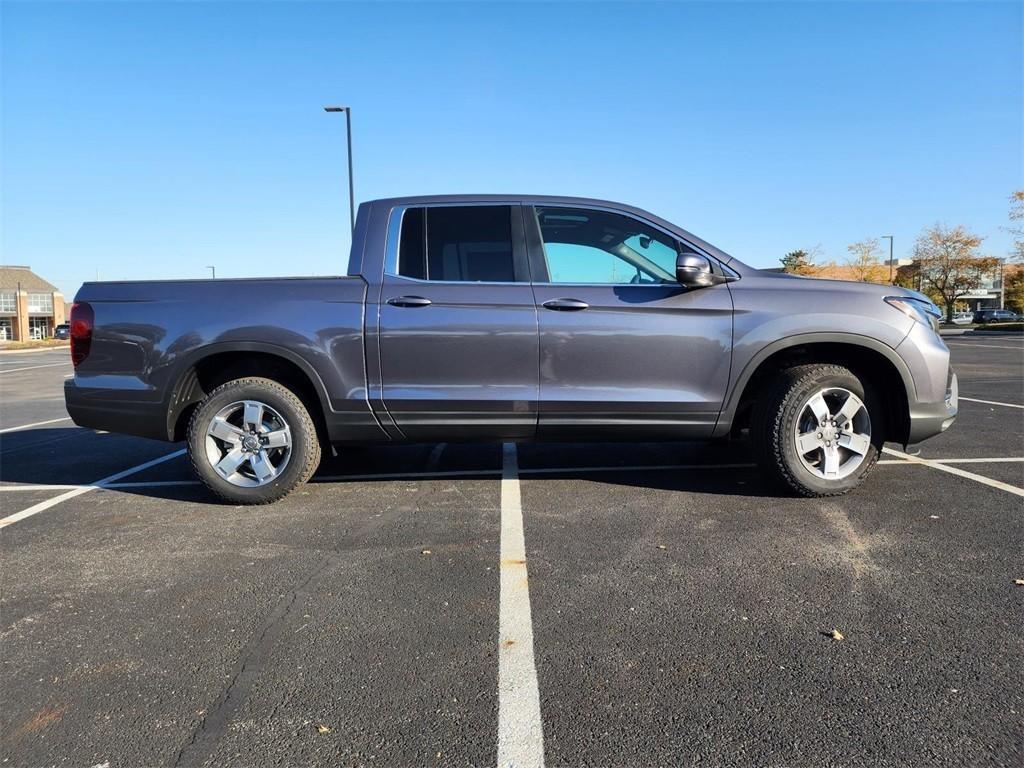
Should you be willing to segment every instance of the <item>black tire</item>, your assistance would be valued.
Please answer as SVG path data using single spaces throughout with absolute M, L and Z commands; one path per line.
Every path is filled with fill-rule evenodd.
M 320 463 L 321 449 L 314 423 L 306 406 L 293 392 L 275 381 L 256 377 L 247 377 L 228 382 L 214 389 L 197 407 L 190 418 L 187 433 L 188 454 L 195 472 L 204 485 L 220 499 L 234 504 L 257 505 L 272 503 L 287 495 L 313 475 Z M 290 430 L 291 442 L 291 454 L 279 475 L 263 485 L 243 487 L 234 484 L 217 473 L 207 455 L 207 431 L 215 415 L 233 403 L 246 400 L 257 401 L 268 405 L 282 417 Z
M 849 492 L 861 483 L 877 460 L 883 444 L 886 426 L 885 413 L 877 394 L 871 386 L 845 367 L 832 364 L 807 364 L 781 371 L 769 384 L 754 406 L 751 418 L 751 436 L 754 451 L 762 468 L 776 481 L 800 495 L 808 497 L 838 496 Z M 805 466 L 798 453 L 796 443 L 796 428 L 805 404 L 815 393 L 830 388 L 842 388 L 857 395 L 863 403 L 870 420 L 871 431 L 870 444 L 861 463 L 852 473 L 841 479 L 827 479 L 820 477 Z

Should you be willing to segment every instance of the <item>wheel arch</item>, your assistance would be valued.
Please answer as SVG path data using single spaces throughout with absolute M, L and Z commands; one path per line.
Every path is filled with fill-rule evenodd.
M 795 365 L 813 363 L 830 363 L 843 365 L 881 389 L 886 407 L 887 439 L 906 444 L 909 433 L 909 404 L 917 395 L 909 368 L 892 347 L 872 338 L 855 334 L 829 333 L 815 333 L 786 337 L 766 346 L 750 359 L 738 376 L 720 416 L 715 431 L 716 436 L 724 436 L 748 425 L 750 410 L 762 385 L 773 373 Z
M 302 400 L 315 424 L 321 444 L 328 441 L 326 415 L 330 410 L 329 401 L 324 383 L 313 367 L 305 360 L 288 349 L 271 344 L 256 342 L 232 342 L 210 345 L 198 350 L 183 362 L 174 380 L 167 409 L 167 431 L 169 439 L 178 441 L 184 438 L 191 413 L 210 391 L 227 381 L 248 376 L 258 376 L 276 381 L 290 390 Z

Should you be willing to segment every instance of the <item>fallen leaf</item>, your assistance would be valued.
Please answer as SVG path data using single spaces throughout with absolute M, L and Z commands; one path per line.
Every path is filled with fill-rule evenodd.
M 667 546 L 662 544 L 660 544 L 656 546 L 661 550 L 666 550 L 667 548 Z
M 930 519 L 939 519 L 939 516 L 937 515 L 929 515 Z
M 1014 583 L 1018 586 L 1024 586 L 1024 579 L 1015 579 Z
M 425 549 L 421 551 L 422 556 L 423 555 L 431 555 L 432 553 L 432 551 L 428 549 Z
M 331 732 L 331 729 L 325 725 L 319 724 L 317 728 L 318 732 L 322 734 L 329 733 Z
M 832 629 L 830 636 L 834 641 L 844 641 L 844 635 L 837 629 Z

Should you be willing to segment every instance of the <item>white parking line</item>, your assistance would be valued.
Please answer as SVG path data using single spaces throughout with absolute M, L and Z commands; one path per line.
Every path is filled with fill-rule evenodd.
M 1022 409 L 1024 409 L 1024 405 L 1007 403 L 1003 402 L 978 399 L 960 396 L 959 399 L 965 401 L 984 404 L 1001 406 Z
M 518 475 L 578 474 L 641 471 L 674 471 L 744 469 L 757 467 L 755 463 L 736 463 L 730 464 L 613 465 L 601 466 L 553 467 L 518 469 Z M 442 479 L 466 477 L 478 478 L 499 476 L 503 473 L 501 469 L 483 469 L 422 472 L 408 472 L 320 476 L 313 478 L 313 483 L 353 481 Z M 927 459 L 915 463 L 909 459 L 884 459 L 877 461 L 877 465 L 953 464 L 1024 463 L 1024 457 L 983 457 L 975 458 Z M 133 488 L 188 486 L 200 485 L 199 480 L 166 480 L 166 481 L 104 482 L 101 487 L 110 490 Z M 18 492 L 81 489 L 91 488 L 100 484 L 77 485 L 69 484 L 20 484 L 0 485 L 0 492 Z
M 947 346 L 954 345 L 954 346 L 977 347 L 989 348 L 1008 349 L 1018 351 L 1024 351 L 1024 345 L 1019 346 L 997 345 L 976 343 L 964 342 L 946 342 Z
M 979 464 L 998 463 L 1024 463 L 1024 457 L 985 457 L 981 458 L 964 458 L 942 459 L 927 459 L 927 461 L 939 464 L 960 464 L 975 463 Z M 913 463 L 906 460 L 900 459 L 893 459 L 889 460 L 880 460 L 875 463 L 881 465 L 905 465 Z
M 539 689 L 534 658 L 532 624 L 516 446 L 510 442 L 503 445 L 503 467 L 501 483 L 501 520 L 499 625 L 498 724 L 497 765 L 501 768 L 542 768 L 544 764 L 543 733 L 540 709 Z
M 727 464 L 616 465 L 602 466 L 523 468 L 518 470 L 518 475 L 578 474 L 641 471 L 693 471 L 698 470 L 713 471 L 731 469 L 745 469 L 757 467 L 755 463 Z M 477 478 L 498 476 L 503 473 L 501 469 L 483 469 L 479 470 L 464 470 L 319 476 L 313 479 L 313 483 L 354 481 L 444 479 L 466 477 Z M 105 482 L 103 488 L 110 490 L 133 488 L 187 486 L 200 485 L 199 480 L 167 480 L 163 481 Z M 928 459 L 929 462 L 941 464 L 978 463 L 1024 463 L 1024 457 L 986 457 L 982 458 L 944 459 Z M 59 490 L 89 487 L 85 485 L 37 485 L 27 484 L 0 486 L 0 492 Z M 910 461 L 903 459 L 884 459 L 875 462 L 880 465 L 912 465 Z
M 0 368 L 0 374 L 12 373 L 37 369 L 50 367 L 67 366 L 71 364 L 70 360 L 62 362 L 45 364 L 41 365 L 30 366 L 12 369 L 8 369 Z
M 930 459 L 936 463 L 945 464 L 983 463 L 1019 463 L 1024 462 L 1024 457 L 1002 457 L 998 458 L 971 458 L 949 459 Z
M 15 492 L 38 491 L 66 490 L 87 487 L 82 485 L 66 484 L 42 484 L 38 485 L 25 483 L 27 484 L 5 485 L 0 486 L 0 492 Z
M 925 459 L 886 447 L 882 451 L 911 463 L 927 466 L 951 474 L 971 480 L 990 487 L 1005 491 L 1018 496 L 1024 497 L 1024 489 L 1016 486 L 986 477 L 934 460 Z
M 6 517 L 0 519 L 0 529 L 51 508 L 62 502 L 96 489 L 104 487 L 108 484 L 130 475 L 185 454 L 185 449 L 179 450 L 109 476 L 89 485 L 82 486 L 68 491 L 53 498 L 39 503 Z
M 320 476 L 313 478 L 313 483 L 353 481 L 442 479 L 466 477 L 476 478 L 500 476 L 503 470 L 499 469 L 432 471 Z M 518 474 L 552 474 L 601 473 L 617 471 L 717 470 L 756 467 L 754 463 L 738 463 L 712 465 L 690 464 L 664 465 L 563 467 L 520 469 Z M 110 490 L 129 488 L 184 486 L 200 485 L 199 480 L 169 480 L 165 481 L 107 482 L 103 487 Z M 91 487 L 84 485 L 45 485 L 19 484 L 0 487 L 0 492 L 69 489 Z M 906 464 L 907 462 L 895 461 L 878 463 Z
M 55 423 L 67 421 L 71 420 L 71 417 L 64 417 L 38 422 L 2 429 L 0 429 L 0 434 L 12 432 Z

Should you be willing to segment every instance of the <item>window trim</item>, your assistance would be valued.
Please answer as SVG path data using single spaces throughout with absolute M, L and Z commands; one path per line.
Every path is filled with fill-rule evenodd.
M 33 292 L 26 292 L 26 313 L 30 315 L 43 316 L 48 316 L 53 314 L 54 310 L 54 301 L 52 292 L 47 292 L 35 291 Z
M 452 201 L 448 202 L 406 204 L 393 206 L 390 210 L 385 245 L 383 276 L 385 280 L 389 278 L 408 282 L 413 284 L 432 285 L 532 285 L 532 277 L 525 234 L 525 225 L 521 201 L 507 201 L 467 202 Z M 402 225 L 405 212 L 410 209 L 419 208 L 427 209 L 443 207 L 479 208 L 484 207 L 510 207 L 510 233 L 514 272 L 524 279 L 509 281 L 459 281 L 422 279 L 399 274 L 398 267 Z M 424 252 L 426 258 L 426 245 Z
M 666 285 L 680 285 L 676 283 L 596 283 L 574 282 L 551 282 L 544 251 L 544 243 L 537 214 L 537 208 L 560 208 L 601 212 L 619 215 L 641 223 L 666 236 L 676 243 L 684 245 L 697 254 L 707 259 L 713 270 L 734 280 L 741 279 L 739 273 L 729 267 L 700 247 L 659 225 L 645 218 L 623 210 L 608 206 L 578 204 L 559 202 L 532 201 L 523 204 L 527 243 L 529 248 L 531 273 L 536 276 L 543 276 L 544 280 L 534 279 L 532 284 L 552 286 L 657 288 L 664 289 Z

